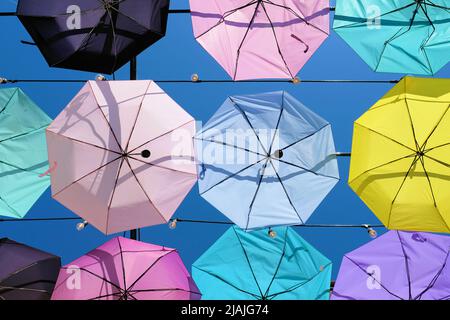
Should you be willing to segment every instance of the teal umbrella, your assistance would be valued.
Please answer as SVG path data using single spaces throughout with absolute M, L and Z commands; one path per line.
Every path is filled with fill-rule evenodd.
M 208 300 L 246 300 L 250 299 L 267 300 L 328 300 L 329 298 L 332 265 L 330 261 L 303 239 L 290 227 L 279 227 L 272 229 L 269 233 L 265 230 L 246 232 L 237 227 L 232 227 L 193 264 L 192 274 L 202 294 L 202 298 Z
M 334 24 L 334 29 L 361 57 L 375 72 L 409 73 L 427 75 L 433 75 L 450 61 L 450 0 L 337 0 Z
M 15 218 L 23 218 L 40 196 L 50 185 L 50 178 L 44 174 L 48 169 L 48 163 L 45 130 L 52 120 L 19 88 L 8 88 L 0 90 L 0 215 Z

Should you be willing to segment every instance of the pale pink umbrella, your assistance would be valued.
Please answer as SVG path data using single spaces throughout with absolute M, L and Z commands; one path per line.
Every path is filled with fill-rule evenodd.
M 51 300 L 197 300 L 201 298 L 201 294 L 182 261 L 176 250 L 121 237 L 116 237 L 94 250 L 61 268 Z
M 51 174 L 52 196 L 58 201 L 104 233 L 109 234 L 168 222 L 175 211 L 197 180 L 192 138 L 195 133 L 195 120 L 152 81 L 89 81 L 47 129 L 47 137 L 49 160 L 54 167 Z
M 194 34 L 198 42 L 212 55 L 234 80 L 269 78 L 288 78 L 293 79 L 299 71 L 329 35 L 329 0 L 190 0 L 191 12 Z

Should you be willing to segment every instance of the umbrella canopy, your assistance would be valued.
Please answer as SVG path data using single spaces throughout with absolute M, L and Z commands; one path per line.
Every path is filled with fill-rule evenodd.
M 106 234 L 118 232 L 167 222 L 197 180 L 196 164 L 193 158 L 193 144 L 192 139 L 195 132 L 195 120 L 152 81 L 89 81 L 47 129 L 47 138 L 50 162 L 58 163 L 51 176 L 53 198 L 57 200 Z
M 431 75 L 437 72 L 450 61 L 450 6 L 450 0 L 337 0 L 334 22 L 334 29 L 361 57 L 374 71 L 381 72 L 408 73 Z
M 2 261 L 0 272 L 0 300 L 47 300 L 51 297 L 61 264 L 59 257 L 53 255 L 3 237 L 0 241 L 0 261 Z
M 330 261 L 297 234 L 293 229 L 286 227 L 278 227 L 272 230 L 277 233 L 277 237 L 273 238 L 269 237 L 266 230 L 253 231 L 247 233 L 236 227 L 232 227 L 193 264 L 193 276 L 201 291 L 204 299 L 246 300 L 251 299 L 274 300 L 280 299 L 285 300 L 328 300 L 329 296 L 332 265 Z
M 201 296 L 194 282 L 190 276 L 176 250 L 121 237 L 116 237 L 94 250 L 67 265 L 62 267 L 51 300 L 198 300 Z
M 169 0 L 43 0 L 39 1 L 31 0 L 18 0 L 17 15 L 33 39 L 50 66 L 55 67 L 111 74 L 148 47 L 165 36 L 169 4 Z
M 250 229 L 279 225 L 303 224 L 339 180 L 339 176 L 332 133 L 330 124 L 307 108 L 286 92 L 272 92 L 254 95 L 229 97 L 221 107 L 198 133 L 195 138 L 198 158 L 201 164 L 199 186 L 200 194 L 241 228 Z
M 45 137 L 45 130 L 52 120 L 19 88 L 0 89 L 0 215 L 16 218 L 23 218 L 29 210 L 51 183 L 49 177 L 43 175 L 48 169 L 47 147 Z
M 191 13 L 195 38 L 217 61 L 234 80 L 269 78 L 294 78 L 299 71 L 329 35 L 329 0 L 323 0 L 309 1 L 303 0 L 190 0 Z
M 331 300 L 450 300 L 450 266 L 449 262 L 450 244 L 450 237 L 435 234 L 395 231 L 390 231 L 377 239 L 349 253 L 344 256 L 335 286 L 332 293 Z
M 349 185 L 386 226 L 391 229 L 438 232 L 450 232 L 450 162 L 450 111 L 450 79 L 412 78 L 407 76 L 355 122 L 349 180 Z

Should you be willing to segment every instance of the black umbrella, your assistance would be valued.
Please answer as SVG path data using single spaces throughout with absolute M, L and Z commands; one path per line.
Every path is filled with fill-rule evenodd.
M 55 67 L 111 74 L 165 35 L 170 0 L 28 0 L 18 0 L 17 15 L 37 45 L 50 66 Z
M 51 297 L 61 265 L 60 258 L 50 254 L 3 237 L 0 241 L 0 300 L 47 300 Z

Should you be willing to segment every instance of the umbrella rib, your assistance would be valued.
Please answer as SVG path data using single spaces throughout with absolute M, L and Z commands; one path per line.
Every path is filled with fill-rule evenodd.
M 381 133 L 373 129 L 367 127 L 359 123 L 355 122 L 356 125 L 358 125 L 363 128 L 371 132 L 381 136 L 401 146 L 402 146 L 407 149 L 415 153 L 418 151 L 416 150 L 415 150 L 400 142 Z
M 397 233 L 398 238 L 402 251 L 405 265 L 407 277 L 408 284 L 408 288 L 409 300 L 412 300 L 412 285 L 410 271 L 408 260 L 409 258 L 406 253 L 402 239 L 398 230 L 396 230 L 396 235 Z
M 92 28 L 89 33 L 87 33 L 80 44 L 80 46 L 73 52 L 66 57 L 62 58 L 58 61 L 50 65 L 52 67 L 54 67 L 67 60 L 72 57 L 84 48 L 90 40 L 90 39 L 92 35 L 99 25 L 100 23 L 100 21 L 104 20 L 107 14 L 105 9 L 105 11 L 104 14 L 99 18 L 99 22 L 93 27 Z
M 282 116 L 284 111 L 284 103 L 285 91 L 282 91 L 282 101 L 280 109 L 280 111 L 275 129 L 274 134 L 271 141 L 269 148 L 268 154 L 270 155 L 272 154 L 273 144 L 274 144 L 278 129 L 279 130 L 280 125 Z
M 261 147 L 265 153 L 269 156 L 268 152 L 267 151 L 261 141 L 257 133 L 255 128 L 254 128 L 244 110 L 236 103 L 232 97 L 229 97 L 229 99 L 233 104 L 237 110 L 238 110 L 252 130 L 256 137 Z
M 14 214 L 16 218 L 20 219 L 21 217 L 21 216 L 13 207 L 9 205 L 7 201 L 0 196 L 0 201 L 2 201 L 11 211 L 10 213 Z
M 278 4 L 271 2 L 273 1 L 267 0 L 263 0 L 263 2 L 274 6 L 282 8 L 290 12 L 300 20 L 304 22 L 308 25 L 321 32 L 327 35 L 329 35 L 329 33 L 313 24 L 308 21 L 307 22 L 307 17 L 302 13 L 305 17 L 302 17 L 295 12 L 292 8 Z
M 125 266 L 124 259 L 123 255 L 122 248 L 120 241 L 120 238 L 117 238 L 117 243 L 118 241 L 120 255 L 122 267 L 123 278 L 124 284 L 124 290 L 127 291 L 126 278 Z
M 413 168 L 416 164 L 420 158 L 417 156 L 416 155 L 404 177 L 402 182 L 394 198 L 391 203 L 390 209 L 387 226 L 389 229 L 391 217 L 393 208 L 393 206 L 406 181 L 406 180 L 408 177 Z
M 194 294 L 201 295 L 201 293 L 196 291 L 188 290 L 181 288 L 160 288 L 156 289 L 151 289 L 133 290 L 130 292 L 134 293 L 151 292 L 170 291 L 181 291 Z
M 256 299 L 258 299 L 261 297 L 256 294 L 250 292 L 239 288 L 223 278 L 219 276 L 208 271 L 202 269 L 194 265 L 191 267 L 196 269 L 209 275 L 219 280 L 233 288 L 243 293 L 247 294 Z
M 437 129 L 440 124 L 450 108 L 450 104 L 449 104 L 441 116 L 436 124 L 431 131 L 429 135 L 428 135 L 421 148 L 421 150 L 425 150 L 427 144 L 429 140 Z
M 218 182 L 206 190 L 200 193 L 200 195 L 202 195 L 209 191 L 213 188 L 228 180 L 228 179 L 232 178 L 237 175 L 248 169 L 266 159 L 267 158 L 262 158 L 256 162 L 245 167 L 237 172 L 232 174 L 228 176 L 222 180 Z
M 143 25 L 135 19 L 124 13 L 120 11 L 113 7 L 111 9 L 115 11 L 117 11 L 118 14 L 123 16 L 129 19 L 135 23 L 142 28 L 152 32 L 161 36 L 164 36 L 164 34 L 158 31 L 152 30 L 154 29 L 149 29 L 148 27 Z
M 399 158 L 395 159 L 386 163 L 384 163 L 375 167 L 369 169 L 363 172 L 353 179 L 349 181 L 349 184 L 361 177 L 363 175 L 369 172 L 380 168 L 384 166 L 392 164 L 401 160 L 403 160 L 411 157 L 415 157 L 416 155 L 416 153 Z
M 262 2 L 258 0 L 256 4 L 255 10 L 250 21 L 245 33 L 243 37 L 237 50 L 237 54 L 236 58 L 235 65 L 233 80 L 237 79 L 236 78 L 240 56 L 240 51 L 251 28 L 258 13 L 258 9 L 260 5 Z
M 195 173 L 188 172 L 162 166 L 151 162 L 147 162 L 143 160 L 136 158 L 130 155 L 127 157 L 129 158 L 147 165 L 152 166 L 170 171 L 176 172 L 184 174 L 192 175 L 193 176 L 197 176 L 197 174 Z
M 121 155 L 121 153 L 113 150 L 108 149 L 104 147 L 99 146 L 91 143 L 76 139 L 66 136 L 55 133 L 51 131 L 48 132 L 50 132 L 53 134 L 54 134 L 72 141 L 87 145 L 113 153 L 119 155 Z
M 417 5 L 417 4 L 415 1 L 405 6 L 398 8 L 395 9 L 385 13 L 381 14 L 380 15 L 373 18 L 371 18 L 371 20 L 378 19 L 387 15 L 404 10 L 412 6 Z M 358 25 L 362 23 L 366 24 L 368 20 L 368 18 L 365 18 L 366 21 L 362 22 L 357 22 L 346 25 L 341 26 L 334 29 L 351 27 Z
M 271 27 L 272 32 L 274 37 L 278 52 L 291 78 L 294 78 L 294 76 L 291 71 L 281 51 L 280 44 L 279 46 L 278 38 L 276 34 L 275 28 L 271 20 L 264 4 L 264 1 L 261 2 L 261 7 L 262 7 L 269 22 Z M 308 45 L 306 45 L 307 47 L 308 49 Z
M 428 183 L 432 196 L 434 204 L 434 206 L 436 209 L 438 214 L 446 227 L 449 232 L 450 230 L 450 228 L 447 222 L 442 215 L 437 205 L 437 202 L 432 184 L 428 172 L 425 167 L 425 161 L 422 156 L 421 158 L 420 156 L 420 161 L 426 176 Z
M 9 137 L 2 140 L 0 140 L 0 143 L 14 139 L 31 134 L 32 134 L 49 126 L 48 125 L 47 123 L 46 125 L 44 125 L 26 132 L 18 134 L 14 136 Z
M 269 160 L 276 175 L 279 182 L 282 187 L 285 194 L 291 206 L 298 217 L 302 225 L 304 222 L 294 205 L 288 193 L 286 188 L 279 175 L 270 157 Z
M 425 4 L 428 6 L 434 7 L 445 10 L 447 11 L 450 10 L 450 7 L 446 7 L 444 6 L 438 5 L 429 0 L 427 1 L 429 2 Z
M 442 266 L 435 276 L 432 279 L 430 283 L 420 294 L 416 296 L 414 300 L 421 300 L 422 296 L 432 288 L 434 288 L 433 287 L 441 275 L 447 264 L 447 261 L 450 255 L 450 251 L 447 251 L 446 257 Z M 444 299 L 446 298 L 448 297 L 444 297 Z
M 142 97 L 137 114 L 132 127 L 127 143 L 125 147 L 125 152 L 128 153 L 128 150 L 130 142 L 132 137 L 138 120 L 143 104 L 144 101 L 149 89 L 151 84 L 152 84 L 152 81 L 149 81 L 148 85 Z
M 49 295 L 50 295 L 50 292 L 46 290 L 42 289 L 37 289 L 20 287 L 16 287 L 4 286 L 0 285 L 0 292 L 5 292 L 17 290 L 22 291 L 28 291 L 41 293 L 45 293 Z
M 3 164 L 11 167 L 21 171 L 26 172 L 37 174 L 41 174 L 39 173 L 34 171 L 27 168 L 23 168 L 7 162 L 0 160 L 0 164 Z M 48 162 L 49 161 L 46 161 L 39 163 L 32 166 L 31 167 L 41 166 L 45 166 Z
M 110 161 L 95 169 L 88 173 L 76 180 L 71 183 L 70 184 L 59 191 L 57 193 L 53 194 L 53 197 L 55 197 L 65 190 L 70 187 L 74 184 L 85 178 L 91 174 L 99 170 L 116 161 L 122 158 L 123 157 L 118 157 Z
M 288 229 L 286 227 L 285 232 L 284 239 L 283 250 L 276 268 L 272 278 L 269 284 L 265 293 L 264 292 L 264 297 L 267 297 L 271 287 L 277 275 L 281 265 L 286 253 L 287 239 L 287 231 Z
M 306 168 L 281 159 L 277 159 L 277 161 L 278 161 L 285 164 L 295 167 L 299 169 L 301 169 L 309 173 L 311 173 L 317 176 L 320 176 L 337 180 L 341 180 L 339 178 L 332 176 L 322 174 Z
M 428 14 L 428 12 L 426 8 L 425 9 L 421 3 L 418 3 L 418 4 L 422 10 L 426 17 L 428 21 L 432 27 L 434 31 L 433 30 L 433 34 L 436 29 L 433 22 L 430 18 Z
M 309 138 L 313 136 L 330 125 L 328 122 L 327 124 L 323 126 L 317 130 L 310 134 L 286 146 L 281 149 L 283 151 Z
M 97 296 L 92 298 L 87 299 L 90 300 L 97 300 L 106 298 L 111 297 L 119 298 L 124 294 L 121 292 L 115 292 L 117 293 L 113 293 L 104 295 Z
M 244 5 L 231 10 L 224 13 L 217 23 L 210 28 L 205 31 L 199 35 L 195 37 L 195 39 L 199 39 L 199 38 L 215 28 L 221 24 L 224 23 L 226 18 L 231 15 L 235 13 L 240 10 L 244 9 L 257 3 L 258 3 L 259 0 L 254 0 Z
M 215 140 L 211 139 L 210 140 L 201 138 L 198 138 L 194 137 L 193 139 L 198 141 L 209 142 L 218 144 L 234 148 L 235 149 L 236 149 L 248 152 L 254 154 L 266 157 L 266 155 L 264 154 L 259 153 L 246 148 L 236 146 L 228 143 Z
M 431 182 L 430 178 L 427 171 L 425 167 L 425 165 L 423 157 L 419 157 L 420 161 L 421 164 L 427 179 L 428 183 L 432 196 L 435 208 L 436 206 L 437 208 L 437 204 L 435 196 Z
M 346 258 L 351 262 L 361 271 L 366 275 L 379 284 L 381 288 L 383 288 L 387 293 L 396 298 L 400 300 L 406 300 L 392 292 L 373 276 L 374 275 L 367 272 L 356 262 L 352 259 L 346 255 L 343 257 Z
M 14 92 L 11 95 L 8 100 L 0 111 L 0 114 L 4 112 L 8 106 L 9 104 L 12 100 L 14 96 L 18 94 L 19 90 L 19 88 L 16 88 Z
M 449 143 L 445 143 L 428 149 L 426 149 L 424 151 L 425 154 L 433 150 L 445 147 L 450 145 L 450 141 Z
M 408 116 L 412 131 L 413 136 L 417 151 L 421 150 L 419 144 L 417 140 L 416 134 L 410 110 L 407 98 L 405 97 L 404 99 L 406 108 L 407 110 Z M 405 92 L 406 90 L 406 80 L 405 83 Z
M 130 151 L 128 151 L 129 154 L 132 153 L 138 149 L 149 143 L 150 143 L 166 135 L 170 134 L 179 129 L 185 126 L 190 123 L 196 121 L 194 120 L 190 120 L 187 122 L 182 124 L 175 128 L 160 135 L 145 142 Z
M 447 163 L 437 159 L 426 154 L 424 154 L 424 158 L 425 157 L 434 161 L 448 168 L 450 168 L 450 164 Z
M 255 201 L 261 185 L 269 159 L 270 158 L 267 158 L 262 167 L 262 171 L 260 174 L 259 181 L 258 179 L 257 187 L 254 194 L 250 204 L 248 213 L 246 226 L 245 230 L 248 230 L 250 219 L 250 217 L 253 207 Z
M 381 61 L 384 55 L 384 53 L 388 45 L 389 44 L 396 39 L 402 36 L 411 30 L 415 20 L 417 14 L 419 10 L 419 3 L 417 3 L 412 17 L 410 21 L 409 27 L 403 33 L 401 28 L 390 38 L 386 41 L 384 42 L 383 49 L 378 60 L 377 64 L 375 68 L 375 71 L 377 71 L 381 63 Z M 406 86 L 406 81 L 405 84 Z
M 79 267 L 78 270 L 86 272 L 103 281 L 111 285 L 117 289 L 121 291 L 123 291 L 123 289 L 121 288 L 116 284 L 109 280 L 98 275 L 91 271 L 84 268 L 85 267 Z M 66 267 L 65 267 L 60 268 L 65 270 L 68 268 Z
M 296 284 L 285 290 L 269 295 L 267 298 L 272 300 L 276 297 L 283 294 L 291 292 L 295 290 L 310 282 L 324 271 L 319 271 L 313 276 L 306 281 Z M 328 264 L 324 266 L 324 270 L 328 267 L 331 266 L 331 263 L 328 263 Z
M 124 153 L 124 151 L 121 145 L 118 140 L 114 131 L 100 106 L 100 105 L 94 92 L 91 82 L 89 81 L 88 83 L 93 93 L 94 98 L 96 101 L 97 107 L 98 109 L 101 113 L 112 134 L 118 146 L 122 153 Z
M 261 299 L 263 296 L 263 294 L 258 282 L 256 276 L 254 272 L 247 253 L 241 240 L 237 232 L 236 231 L 235 227 L 233 227 L 233 230 L 239 242 L 241 248 L 244 254 L 246 260 L 249 267 L 254 280 L 258 289 Z
M 157 212 L 163 220 L 163 221 L 167 222 L 167 220 L 156 206 L 151 200 L 149 196 L 143 187 L 141 183 L 136 174 L 132 168 L 128 158 L 125 158 L 125 160 L 133 175 L 140 188 L 143 192 L 151 205 Z
M 136 283 L 138 283 L 153 267 L 160 261 L 167 256 L 172 253 L 176 253 L 178 251 L 174 250 L 170 250 L 172 251 L 169 251 L 165 254 L 159 257 L 143 272 L 129 287 L 127 291 L 133 291 L 132 289 Z
M 114 48 L 114 60 L 112 68 L 112 70 L 115 70 L 117 63 L 117 41 L 116 39 L 117 37 L 114 24 L 117 23 L 117 12 L 113 18 L 112 12 L 111 14 L 110 10 L 106 10 L 108 15 L 111 22 L 111 27 L 112 37 L 112 41 Z M 105 41 L 106 42 L 104 47 L 103 50 L 109 49 L 110 42 L 110 38 L 109 36 L 110 34 L 109 31 Z M 112 8 L 114 7 L 109 7 Z

